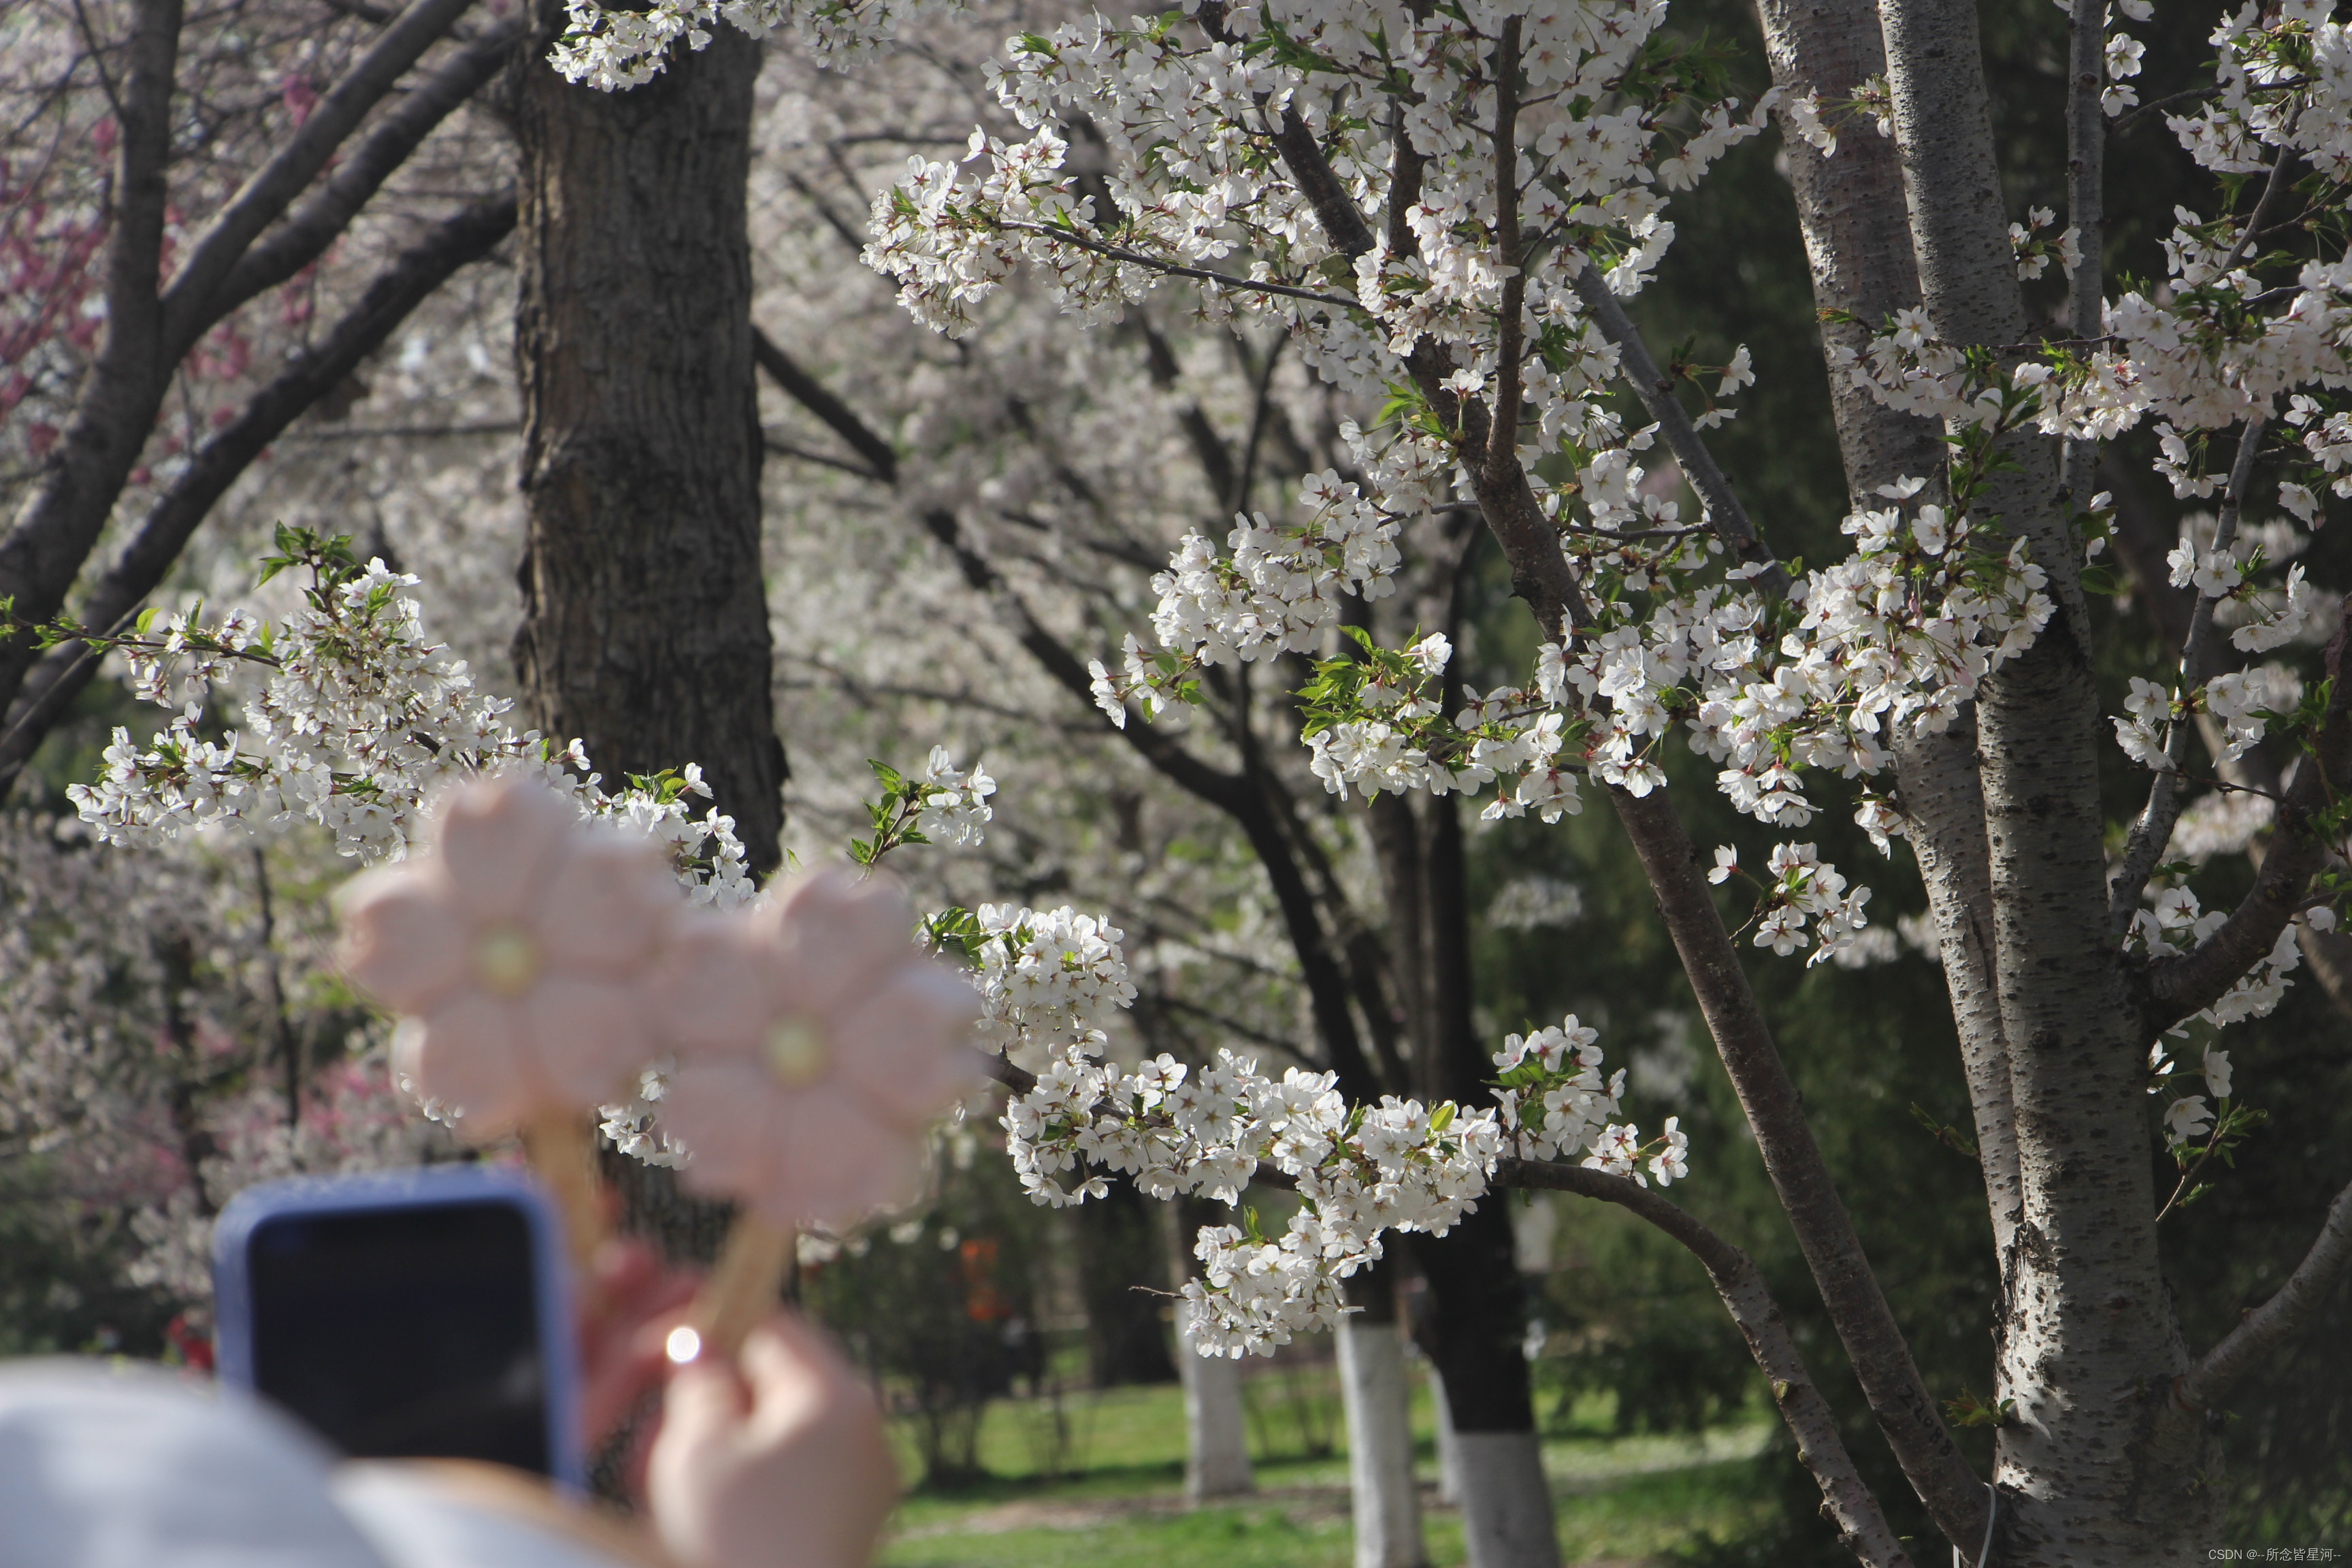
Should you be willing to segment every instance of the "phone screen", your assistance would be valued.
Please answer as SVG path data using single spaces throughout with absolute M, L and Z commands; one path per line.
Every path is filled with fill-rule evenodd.
M 442 1457 L 480 1459 L 550 1475 L 546 1366 L 540 1334 L 531 1234 L 524 1215 L 509 1202 L 477 1200 L 348 1212 L 294 1212 L 266 1217 L 248 1237 L 254 1387 L 354 1458 Z

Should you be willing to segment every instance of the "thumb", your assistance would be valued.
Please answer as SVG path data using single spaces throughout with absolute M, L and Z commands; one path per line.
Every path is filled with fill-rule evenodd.
M 723 1357 L 707 1354 L 675 1370 L 664 1395 L 663 1431 L 695 1447 L 719 1438 L 741 1425 L 750 1401 L 736 1368 Z

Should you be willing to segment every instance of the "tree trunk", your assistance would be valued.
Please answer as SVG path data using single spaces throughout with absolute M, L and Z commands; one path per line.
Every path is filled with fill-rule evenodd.
M 517 360 L 523 403 L 526 550 L 519 575 L 525 612 L 513 651 L 532 720 L 554 741 L 579 737 L 606 780 L 699 763 L 714 795 L 712 809 L 733 816 L 755 872 L 777 866 L 784 763 L 770 697 L 772 647 L 760 556 L 760 437 L 754 380 L 746 201 L 753 86 L 762 50 L 736 28 L 719 28 L 706 50 L 679 54 L 654 82 L 611 95 L 567 83 L 543 62 L 545 37 L 520 57 L 510 100 L 520 153 Z M 562 26 L 561 6 L 542 5 L 541 32 Z
M 2077 551 L 2060 507 L 2054 443 L 2033 436 L 2011 443 L 2018 470 L 1999 476 L 1977 510 L 2030 542 L 2058 611 L 2032 648 L 1987 682 L 1979 700 L 1979 752 L 1994 917 L 1995 966 L 2015 1103 L 2021 1208 L 2005 1263 L 1996 1395 L 2016 1403 L 1998 1443 L 2004 1563 L 2188 1563 L 2210 1535 L 2215 1490 L 2199 1483 L 2209 1443 L 2158 1419 L 2188 1361 L 2159 1268 L 2140 1039 L 2109 931 L 2097 749 L 2101 728 Z M 1952 343 L 2016 344 L 2027 325 L 2008 241 L 1973 0 L 1888 0 L 1881 10 L 1922 296 L 1936 336 Z
M 731 27 L 642 88 L 609 95 L 567 83 L 543 61 L 547 44 L 564 21 L 560 5 L 541 5 L 538 37 L 518 57 L 505 98 L 519 145 L 517 369 L 523 406 L 526 548 L 518 576 L 525 611 L 513 652 L 530 721 L 555 742 L 579 737 L 605 781 L 699 763 L 713 793 L 712 811 L 731 815 L 756 872 L 778 864 L 783 763 L 769 695 L 772 649 L 760 557 L 760 440 L 751 338 L 747 198 L 752 93 L 761 47 Z M 610 1160 L 625 1230 L 655 1237 L 672 1258 L 709 1258 L 729 1210 L 682 1194 L 673 1171 Z
M 1349 1305 L 1361 1309 L 1345 1315 L 1336 1336 L 1349 1449 L 1356 1568 L 1422 1568 L 1427 1563 L 1414 1471 L 1410 1387 L 1394 1288 L 1396 1266 L 1384 1263 L 1349 1280 Z
M 1254 1493 L 1256 1489 L 1249 1453 L 1240 1363 L 1225 1356 L 1205 1357 L 1195 1349 L 1188 1308 L 1178 1302 L 1179 1347 L 1176 1358 L 1184 1400 L 1187 1436 L 1185 1492 L 1188 1500 L 1199 1501 Z M 1198 1270 L 1190 1248 L 1201 1225 L 1213 1222 L 1205 1200 L 1181 1198 L 1160 1206 L 1171 1256 L 1171 1277 L 1179 1280 Z
M 1485 1201 L 1443 1237 L 1417 1234 L 1406 1238 L 1429 1286 L 1430 1312 L 1415 1328 L 1424 1351 L 1443 1376 L 1456 1440 L 1465 1527 L 1473 1568 L 1555 1568 L 1559 1559 L 1549 1494 L 1540 1474 L 1531 1392 L 1523 1342 L 1526 1317 L 1507 1201 L 1499 1194 Z M 1421 1015 L 1407 1020 L 1415 1055 L 1417 1092 L 1474 1107 L 1490 1101 L 1485 1081 L 1492 1070 L 1474 1026 L 1465 861 L 1456 799 L 1431 798 L 1416 842 L 1423 860 L 1412 875 L 1386 880 L 1418 887 L 1424 902 L 1420 920 L 1426 971 L 1408 992 L 1425 998 Z
M 1968 1080 L 1997 1247 L 2007 1248 L 2018 1208 L 2018 1178 L 2010 1069 L 1993 971 L 1989 863 L 1972 717 L 1941 735 L 1895 738 L 1898 799 L 1927 890 Z M 1894 141 L 1849 124 L 1832 156 L 1823 155 L 1784 125 L 1784 142 L 1818 308 L 1824 352 L 1864 349 L 1874 324 L 1921 302 L 1899 158 Z M 1873 0 L 1759 0 L 1759 10 L 1777 86 L 1792 98 L 1811 90 L 1834 101 L 1885 70 L 1885 55 Z M 1832 374 L 1833 414 L 1853 508 L 1880 505 L 1877 488 L 1906 477 L 1924 479 L 1940 491 L 1945 470 L 1941 433 L 1933 421 L 1888 408 L 1844 375 Z
M 1461 1500 L 1460 1459 L 1458 1444 L 1442 1373 L 1433 1363 L 1428 1370 L 1427 1382 L 1431 1396 L 1439 1475 L 1436 1498 L 1443 1506 L 1458 1506 Z
M 1129 1183 L 1115 1183 L 1104 1198 L 1070 1210 L 1080 1261 L 1080 1291 L 1085 1304 L 1090 1381 L 1097 1389 L 1121 1384 L 1164 1383 L 1175 1377 L 1160 1311 L 1165 1272 L 1160 1265 L 1165 1250 L 1154 1210 L 1160 1207 Z

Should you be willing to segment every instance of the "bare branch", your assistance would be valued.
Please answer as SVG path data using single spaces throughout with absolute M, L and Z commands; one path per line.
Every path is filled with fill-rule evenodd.
M 2333 1201 L 2319 1235 L 2286 1282 L 2261 1307 L 2252 1310 L 2174 1384 L 2174 1400 L 2190 1414 L 2200 1415 L 2228 1397 L 2231 1390 L 2261 1360 L 2310 1326 L 2329 1289 L 2352 1261 L 2352 1185 L 2346 1186 Z
M 365 117 L 428 47 L 446 34 L 473 0 L 417 0 L 382 34 L 320 100 L 302 125 L 220 210 L 193 243 L 162 297 L 166 363 L 175 362 L 217 316 L 211 309 L 217 289 L 255 239 L 287 209 Z
M 1333 294 L 1269 280 L 1253 279 L 1176 263 L 1139 251 L 1095 239 L 1063 227 L 1018 220 L 1002 220 L 999 226 L 1005 230 L 1036 235 L 1061 244 L 1164 274 L 1210 282 L 1227 289 L 1294 298 L 1346 310 L 1358 309 L 1358 301 L 1351 296 Z
M 870 466 L 870 476 L 890 486 L 897 482 L 898 457 L 894 447 L 827 388 L 786 354 L 756 323 L 752 328 L 751 342 L 754 361 L 787 394 L 843 438 Z
M 113 185 L 112 231 L 106 268 L 106 322 L 100 344 L 56 450 L 0 542 L 0 597 L 13 597 L 17 616 L 36 623 L 54 616 L 93 545 L 146 437 L 167 384 L 156 289 L 167 203 L 172 102 L 182 16 L 181 0 L 141 0 L 134 12 L 129 67 L 118 96 L 121 132 Z M 0 704 L 12 696 L 32 658 L 27 649 L 0 646 Z
M 2156 773 L 2146 805 L 2134 825 L 2109 893 L 2109 921 L 2118 939 L 2128 930 L 2147 880 L 2168 846 L 2180 809 L 2179 784 L 2192 725 L 2186 717 L 2168 723 L 2165 756 L 2167 765 Z M 2267 415 L 2256 415 L 2245 423 L 2218 517 L 2210 550 L 2225 556 L 2233 545 L 2241 512 L 2267 424 Z M 2186 700 L 2206 678 L 2207 647 L 2221 594 L 2200 593 L 2191 610 L 2180 658 L 2179 690 Z
M 1568 1163 L 1507 1159 L 1497 1164 L 1495 1186 L 1563 1191 L 1620 1205 L 1656 1227 L 1690 1251 L 1701 1262 L 1770 1385 L 1776 1406 L 1798 1443 L 1800 1458 L 1815 1478 L 1844 1545 L 1872 1568 L 1907 1568 L 1910 1560 L 1843 1445 L 1833 1413 L 1812 1382 L 1780 1309 L 1750 1256 L 1664 1196 L 1623 1177 Z
M 1685 476 L 1706 507 L 1707 524 L 1741 562 L 1768 567 L 1755 581 L 1776 597 L 1786 593 L 1790 580 L 1758 532 L 1738 495 L 1675 395 L 1673 382 L 1660 372 L 1634 325 L 1598 272 L 1588 263 L 1574 279 L 1578 295 L 1609 340 L 1620 349 L 1620 373 L 1659 427 Z
M 268 288 L 289 279 L 320 256 L 364 205 L 439 124 L 486 86 L 511 57 L 525 29 L 520 17 L 490 28 L 419 86 L 407 92 L 352 151 L 340 160 L 325 184 L 239 258 L 207 303 L 204 315 L 218 320 Z

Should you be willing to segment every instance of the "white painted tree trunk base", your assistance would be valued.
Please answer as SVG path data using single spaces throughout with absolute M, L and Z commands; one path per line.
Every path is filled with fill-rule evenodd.
M 1360 1313 L 1343 1316 L 1336 1336 L 1349 1456 L 1355 1568 L 1422 1568 L 1426 1562 L 1416 1484 L 1410 1419 L 1410 1391 L 1402 1334 L 1395 1321 L 1365 1321 Z
M 1442 1376 L 1433 1363 L 1427 1368 L 1427 1383 L 1432 1400 L 1439 1468 L 1438 1500 L 1445 1506 L 1458 1506 L 1461 1500 L 1460 1461 L 1448 1399 Z
M 1560 1558 L 1536 1436 L 1532 1431 L 1458 1433 L 1455 1437 L 1461 1503 L 1469 1568 L 1559 1568 Z
M 1240 1364 L 1228 1357 L 1204 1357 L 1196 1352 L 1189 1325 L 1181 1332 L 1178 1358 L 1184 1399 L 1187 1430 L 1186 1497 L 1197 1500 L 1249 1494 L 1256 1489 L 1249 1455 Z

